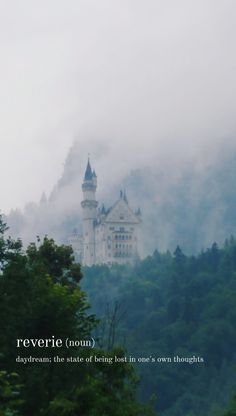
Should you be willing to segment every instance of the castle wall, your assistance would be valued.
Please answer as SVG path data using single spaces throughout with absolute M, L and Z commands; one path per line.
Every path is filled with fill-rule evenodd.
M 109 223 L 99 224 L 95 229 L 95 237 L 96 245 L 95 243 L 96 253 L 96 264 L 111 264 L 115 263 L 120 264 L 132 263 L 139 254 L 139 224 L 126 223 L 110 222 Z

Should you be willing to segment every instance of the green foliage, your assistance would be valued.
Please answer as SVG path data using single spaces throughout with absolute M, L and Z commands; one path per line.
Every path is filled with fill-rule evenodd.
M 17 409 L 22 405 L 23 401 L 19 398 L 20 394 L 21 387 L 22 387 L 19 383 L 19 377 L 17 373 L 8 373 L 5 371 L 0 371 L 0 401 L 1 405 L 0 406 L 1 414 L 5 416 L 20 416 Z
M 3 355 L 0 359 L 3 371 L 0 375 L 0 415 L 15 415 L 66 416 L 107 416 L 135 416 L 154 415 L 153 402 L 146 406 L 136 402 L 137 375 L 129 363 L 112 364 L 95 362 L 95 357 L 123 357 L 125 353 L 137 357 L 147 356 L 160 357 L 186 357 L 199 356 L 204 358 L 204 364 L 161 363 L 136 365 L 140 376 L 139 398 L 145 401 L 154 393 L 157 397 L 157 410 L 164 416 L 211 416 L 217 414 L 221 416 L 235 416 L 235 398 L 226 410 L 215 413 L 215 409 L 225 407 L 236 386 L 235 377 L 236 347 L 236 242 L 232 236 L 221 249 L 215 244 L 197 256 L 187 257 L 178 246 L 173 255 L 169 252 L 162 254 L 157 251 L 133 267 L 129 266 L 99 266 L 84 269 L 85 278 L 81 280 L 82 276 L 80 266 L 73 261 L 73 253 L 69 247 L 56 245 L 54 241 L 48 238 L 31 245 L 24 251 L 21 242 L 3 238 L 6 226 L 0 221 L 0 262 L 1 266 L 0 287 L 0 315 L 1 319 L 0 344 Z M 39 357 L 45 355 L 52 359 L 55 352 L 51 349 L 28 348 L 26 352 L 16 348 L 16 338 L 50 338 L 53 334 L 57 338 L 83 339 L 90 338 L 92 334 L 97 340 L 97 348 L 93 350 L 76 348 L 70 351 L 71 358 L 83 357 L 84 363 L 19 364 L 14 359 L 19 355 Z M 58 354 L 62 358 L 68 357 L 68 350 L 63 347 Z M 88 313 L 88 302 L 82 287 L 88 294 L 88 301 L 93 305 L 92 313 Z M 92 356 L 92 363 L 85 363 L 88 356 Z M 97 315 L 101 320 L 99 325 Z
M 83 340 L 90 339 L 98 321 L 94 314 L 89 314 L 86 296 L 78 284 L 82 277 L 80 266 L 74 263 L 72 248 L 65 246 L 57 246 L 53 240 L 46 237 L 36 244 L 32 243 L 25 252 L 20 241 L 6 240 L 3 234 L 6 228 L 0 219 L 2 273 L 0 279 L 0 314 L 1 318 L 0 337 L 0 346 L 2 354 L 0 364 L 3 370 L 0 374 L 0 415 L 6 416 L 15 415 L 54 416 L 80 416 L 116 416 L 121 414 L 128 416 L 154 415 L 152 406 L 139 404 L 135 399 L 135 392 L 137 381 L 133 368 L 129 363 L 109 364 L 97 362 L 94 356 L 123 356 L 125 352 L 121 349 L 106 350 L 75 347 L 68 350 L 64 343 L 60 349 L 34 347 L 24 348 L 16 348 L 16 339 L 47 339 L 53 336 L 57 339 Z M 16 360 L 17 356 L 38 358 L 47 357 L 48 363 L 21 363 Z M 83 359 L 82 363 L 68 361 L 68 357 L 75 360 L 79 357 Z M 54 362 L 55 354 L 65 361 L 58 363 Z M 85 360 L 92 356 L 91 364 Z
M 121 267 L 115 266 L 109 269 L 104 266 L 100 266 L 84 269 L 85 277 L 82 282 L 82 287 L 88 294 L 95 313 L 103 319 L 98 330 L 102 334 L 107 315 L 107 305 L 119 304 L 124 313 L 116 328 L 115 343 L 124 343 L 130 354 L 134 356 L 172 357 L 176 356 L 185 357 L 199 356 L 204 358 L 204 364 L 181 364 L 177 363 L 149 365 L 136 365 L 142 380 L 139 392 L 141 398 L 146 399 L 154 392 L 157 396 L 157 409 L 163 416 L 206 415 L 215 408 L 225 406 L 236 385 L 235 369 L 236 355 L 236 243 L 232 237 L 225 244 L 223 249 L 214 244 L 210 248 L 196 256 L 187 257 L 178 246 L 173 255 L 169 253 L 161 254 L 156 251 L 134 267 Z
M 225 410 L 223 411 L 218 410 L 212 413 L 208 416 L 236 416 L 236 393 L 231 400 L 229 404 Z

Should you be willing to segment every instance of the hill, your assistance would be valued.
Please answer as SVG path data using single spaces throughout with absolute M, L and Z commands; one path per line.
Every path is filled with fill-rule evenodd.
M 236 359 L 236 241 L 231 237 L 220 250 L 216 244 L 197 256 L 186 256 L 178 246 L 173 255 L 169 252 L 162 254 L 156 251 L 134 267 L 111 267 L 99 266 L 84 269 L 84 278 L 81 283 L 82 287 L 88 294 L 93 310 L 101 319 L 100 331 L 97 335 L 103 340 L 103 346 L 109 348 L 119 343 L 127 348 L 129 354 L 134 357 L 146 357 L 155 360 L 155 363 L 136 364 L 142 380 L 140 397 L 145 400 L 153 393 L 157 395 L 157 410 L 163 416 L 203 416 L 212 415 L 215 409 L 225 405 L 236 387 L 235 369 Z M 170 358 L 172 362 L 162 362 L 163 357 Z

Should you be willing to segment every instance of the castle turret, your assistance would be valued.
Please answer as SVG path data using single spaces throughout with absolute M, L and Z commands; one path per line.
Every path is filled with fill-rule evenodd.
M 97 207 L 98 203 L 96 200 L 95 196 L 97 185 L 97 178 L 95 172 L 96 171 L 92 171 L 89 159 L 87 165 L 82 186 L 83 196 L 83 200 L 81 204 L 83 211 L 83 264 L 89 266 L 95 263 L 96 259 L 95 258 L 95 223 L 97 216 Z

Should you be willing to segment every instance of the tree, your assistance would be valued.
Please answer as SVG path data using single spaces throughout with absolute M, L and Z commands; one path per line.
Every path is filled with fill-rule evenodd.
M 184 271 L 184 267 L 186 262 L 186 257 L 183 253 L 180 247 L 178 246 L 177 246 L 174 252 L 174 264 L 176 272 L 180 275 L 183 275 Z
M 1 364 L 5 375 L 15 372 L 19 375 L 19 383 L 22 387 L 17 408 L 13 411 L 18 411 L 25 415 L 42 416 L 76 416 L 80 414 L 84 416 L 95 416 L 102 415 L 117 416 L 121 414 L 125 416 L 153 415 L 152 407 L 141 405 L 135 401 L 135 389 L 137 381 L 133 368 L 130 364 L 123 362 L 109 364 L 95 358 L 104 357 L 123 357 L 125 353 L 122 349 L 114 349 L 108 352 L 101 349 L 82 348 L 78 347 L 67 349 L 64 342 L 62 347 L 56 351 L 52 348 L 43 349 L 39 347 L 16 348 L 16 339 L 50 339 L 53 335 L 55 339 L 90 340 L 97 323 L 96 317 L 88 312 L 88 305 L 85 293 L 81 291 L 79 284 L 82 277 L 80 266 L 74 263 L 72 248 L 65 246 L 59 246 L 51 239 L 46 236 L 42 242 L 29 244 L 28 250 L 24 251 L 21 242 L 3 238 L 6 227 L 0 217 L 0 238 L 2 274 L 0 280 L 0 314 L 1 318 L 0 339 L 0 346 L 3 356 Z M 17 356 L 21 357 L 46 358 L 50 361 L 46 364 L 36 363 L 19 364 L 16 360 Z M 0 414 L 7 415 L 6 404 L 0 403 Z M 58 363 L 54 362 L 54 355 L 65 361 Z M 71 363 L 80 356 L 82 362 Z M 6 376 L 4 376 L 4 388 L 6 391 Z M 11 385 L 8 390 L 11 392 Z

